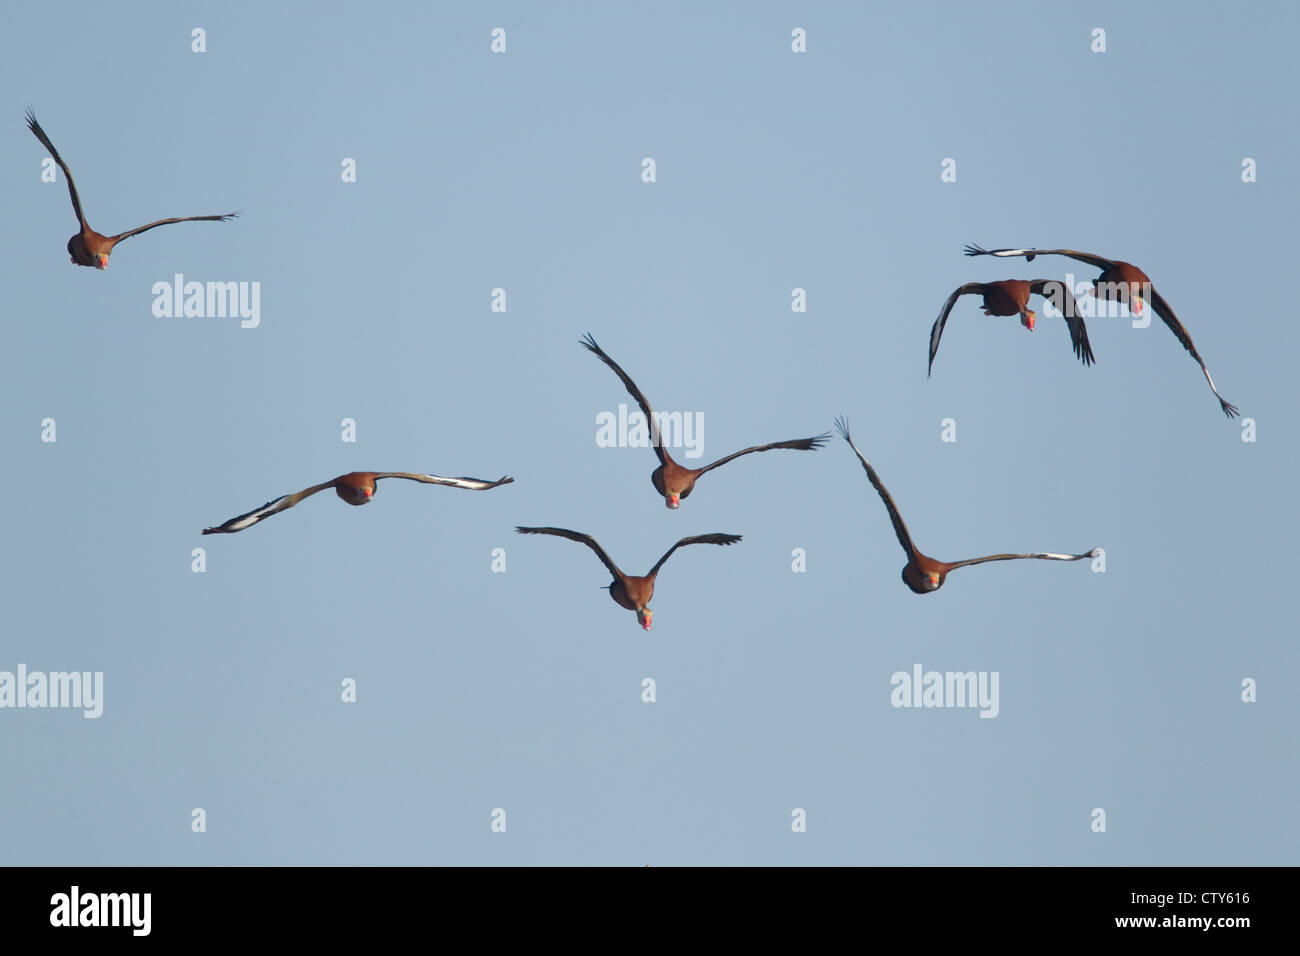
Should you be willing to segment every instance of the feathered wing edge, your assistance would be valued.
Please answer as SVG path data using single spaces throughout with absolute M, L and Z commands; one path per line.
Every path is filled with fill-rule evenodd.
M 587 534 L 566 529 L 551 527 L 530 527 L 516 526 L 516 532 L 522 534 L 541 534 L 561 537 L 584 544 L 591 549 L 612 574 L 617 578 L 622 579 L 626 577 L 604 550 L 593 537 Z
M 25 116 L 26 122 L 30 130 L 45 147 L 64 173 L 73 207 L 81 228 L 86 229 L 87 225 L 74 181 L 67 164 L 63 161 L 47 135 L 38 122 L 32 110 L 28 109 Z
M 865 470 L 870 481 L 882 500 L 888 512 L 899 542 L 910 559 L 915 558 L 918 553 L 912 541 L 910 534 L 896 505 L 874 469 L 852 442 L 847 421 L 841 417 L 836 419 L 835 426 L 857 456 Z
M 995 561 L 1022 559 L 1038 559 L 1064 561 L 1076 561 L 1096 557 L 1098 553 L 1097 548 L 1086 553 L 1080 554 L 1037 553 L 1001 554 L 993 555 L 953 562 L 945 562 L 949 571 L 966 566 Z
M 646 578 L 654 578 L 662 566 L 677 549 L 684 546 L 695 544 L 712 544 L 726 546 L 742 541 L 742 536 L 724 533 L 707 533 L 683 538 L 671 547 L 647 573 Z
M 269 517 L 291 508 L 303 499 L 326 489 L 335 487 L 337 478 L 328 482 L 316 485 L 294 494 L 283 496 L 249 512 L 231 519 L 218 526 L 207 528 L 202 531 L 203 535 L 218 533 L 234 533 L 244 530 Z
M 810 450 L 815 450 L 823 446 L 829 436 L 829 432 L 809 438 L 785 441 L 747 448 L 728 455 L 700 469 L 699 474 L 705 473 L 721 466 L 736 458 L 747 454 L 777 449 Z
M 662 437 L 649 402 L 630 376 L 606 353 L 600 348 L 591 334 L 587 333 L 580 341 L 581 345 L 593 353 L 613 371 L 620 378 L 629 394 L 634 398 L 647 421 L 650 430 L 652 447 L 662 466 L 668 464 L 662 446 Z

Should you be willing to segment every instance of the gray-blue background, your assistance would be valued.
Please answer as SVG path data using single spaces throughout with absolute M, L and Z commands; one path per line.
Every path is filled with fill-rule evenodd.
M 0 9 L 0 166 L 6 296 L 0 389 L 7 509 L 0 560 L 0 670 L 103 670 L 105 713 L 0 710 L 0 861 L 11 863 L 608 864 L 1275 864 L 1296 862 L 1295 443 L 1296 4 L 421 4 L 9 4 Z M 629 400 L 614 375 L 576 344 L 588 329 L 661 408 L 703 413 L 706 461 L 751 444 L 819 433 L 844 412 L 924 550 L 947 560 L 1006 550 L 1107 550 L 1108 570 L 1025 561 L 957 571 L 937 596 L 913 596 L 884 510 L 846 444 L 745 458 L 705 477 L 681 511 L 668 513 L 649 485 L 650 450 L 597 448 L 595 416 Z M 1061 321 L 1043 317 L 1034 335 L 961 300 L 927 381 L 926 336 L 943 300 L 960 282 L 1094 274 L 1080 262 L 966 260 L 964 243 L 1074 247 L 1139 263 L 1181 315 L 1225 396 L 1258 424 L 1256 444 L 1222 416 L 1195 364 L 1163 326 L 1093 319 L 1094 368 L 1073 359 Z M 75 227 L 64 185 L 40 182 L 41 147 L 21 123 L 30 105 L 72 169 L 91 225 L 112 233 L 164 216 L 244 210 L 235 223 L 172 225 L 120 245 L 106 273 L 71 267 L 63 246 Z M 649 635 L 598 589 L 609 576 L 579 544 L 513 535 L 515 524 L 552 524 L 592 532 L 627 571 L 643 573 L 678 536 L 716 530 L 744 534 L 740 546 L 679 551 L 663 571 Z M 354 468 L 518 479 L 486 494 L 387 481 L 363 511 L 323 494 L 240 535 L 200 538 L 201 528 Z M 1001 714 L 891 708 L 889 675 L 920 662 L 928 669 L 1000 671 Z M 262 321 L 154 318 L 152 283 L 185 278 L 262 283 Z M 491 28 L 507 29 L 508 53 L 489 52 Z M 1239 701 L 1244 677 L 1259 680 L 1259 703 Z M 358 703 L 339 702 L 342 678 L 358 680 Z M 358 420 L 357 444 L 339 441 L 342 418 Z M 208 52 L 190 52 L 191 28 L 206 28 Z M 1258 183 L 1240 181 L 1242 158 L 1258 160 Z M 658 681 L 658 703 L 640 702 L 642 678 Z M 1106 28 L 1108 53 L 1090 52 L 1092 28 Z M 340 183 L 342 158 L 356 158 L 358 182 Z M 790 52 L 792 28 L 807 30 L 808 53 Z M 506 834 L 489 831 L 492 808 L 508 811 Z M 40 443 L 44 417 L 57 419 L 57 444 Z M 507 289 L 508 312 L 488 310 L 494 287 Z M 943 158 L 957 159 L 958 182 L 940 183 Z M 793 288 L 807 289 L 807 314 L 790 312 Z M 1094 806 L 1108 811 L 1106 834 L 1089 830 Z M 791 573 L 791 549 L 806 549 L 807 573 Z M 808 811 L 808 832 L 790 832 L 794 807 Z M 193 807 L 207 811 L 207 833 L 190 832 Z M 645 156 L 657 160 L 657 183 L 639 180 Z M 190 572 L 196 546 L 207 548 L 207 573 Z M 957 443 L 939 441 L 945 417 L 957 420 Z M 507 573 L 490 572 L 495 547 L 507 549 Z

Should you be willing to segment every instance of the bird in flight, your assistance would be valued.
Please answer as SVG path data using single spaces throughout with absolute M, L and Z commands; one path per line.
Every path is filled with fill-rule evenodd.
M 563 537 L 587 545 L 614 576 L 612 583 L 608 586 L 611 598 L 622 607 L 634 611 L 641 626 L 647 631 L 651 630 L 653 612 L 648 606 L 653 596 L 657 574 L 662 566 L 679 547 L 695 544 L 710 544 L 728 546 L 742 540 L 740 535 L 713 533 L 682 538 L 665 553 L 646 575 L 638 577 L 624 574 L 614 563 L 600 545 L 589 535 L 565 529 L 546 527 L 517 527 L 516 531 L 521 534 L 542 534 Z
M 67 165 L 62 159 L 32 112 L 28 110 L 26 120 L 28 127 L 49 152 L 51 156 L 62 170 L 66 179 L 73 207 L 79 222 L 80 231 L 69 239 L 67 247 L 72 263 L 76 265 L 106 269 L 112 251 L 116 244 L 130 237 L 162 225 L 187 221 L 226 221 L 238 215 L 234 212 L 220 215 L 181 217 L 163 219 L 111 236 L 105 236 L 94 231 L 86 221 L 72 175 Z
M 999 554 L 953 562 L 942 562 L 926 556 L 916 548 L 895 503 L 874 469 L 852 442 L 846 420 L 840 418 L 834 423 L 837 429 L 856 454 L 867 474 L 869 480 L 880 496 L 888 512 L 897 537 L 909 559 L 901 572 L 903 581 L 916 594 L 926 594 L 936 591 L 942 586 L 950 572 L 961 567 L 994 561 L 1022 559 L 1037 559 L 1063 561 L 1076 561 L 1098 556 L 1097 550 L 1082 554 L 1032 553 Z
M 967 256 L 989 255 L 999 257 L 1011 257 L 1024 256 L 1028 262 L 1041 255 L 1061 255 L 1092 265 L 1103 271 L 1093 283 L 1093 293 L 1100 301 L 1116 301 L 1126 304 L 1134 315 L 1142 315 L 1144 297 L 1149 297 L 1152 308 L 1201 367 L 1205 378 L 1225 414 L 1230 418 L 1238 416 L 1239 410 L 1219 394 L 1207 368 L 1185 327 L 1181 324 L 1171 307 L 1156 290 L 1147 274 L 1131 263 L 1068 249 L 1005 249 L 987 250 L 977 245 L 969 244 L 963 249 Z
M 462 477 L 451 478 L 425 474 L 386 472 L 353 472 L 293 494 L 280 497 L 254 510 L 231 519 L 218 526 L 206 528 L 201 534 L 232 533 L 242 531 L 271 516 L 291 508 L 304 499 L 321 491 L 333 488 L 341 499 L 350 505 L 359 506 L 368 503 L 375 494 L 377 481 L 386 478 L 402 478 L 430 484 L 446 485 L 469 490 L 487 490 L 512 482 L 514 478 L 506 477 L 491 481 Z
M 697 480 L 704 474 L 746 454 L 776 449 L 815 450 L 824 443 L 829 433 L 815 437 L 780 442 L 747 448 L 729 455 L 698 469 L 686 468 L 675 462 L 662 445 L 662 437 L 653 413 L 646 398 L 626 372 L 601 349 L 591 335 L 587 334 L 581 341 L 582 345 L 609 366 L 622 381 L 630 395 L 634 398 L 646 420 L 651 433 L 651 444 L 661 464 L 651 475 L 652 483 L 670 509 L 677 509 L 681 501 L 690 495 Z
M 931 330 L 928 375 L 932 370 L 933 363 L 950 314 L 958 298 L 964 295 L 982 295 L 985 316 L 1001 316 L 1020 315 L 1021 324 L 1031 332 L 1035 329 L 1036 313 L 1028 308 L 1030 295 L 1038 295 L 1046 299 L 1055 299 L 1054 304 L 1062 314 L 1068 326 L 1075 355 L 1087 366 L 1095 362 L 1084 322 L 1072 293 L 1061 281 L 1039 279 L 1034 280 L 1005 280 L 988 283 L 972 282 L 958 287 L 947 299 Z

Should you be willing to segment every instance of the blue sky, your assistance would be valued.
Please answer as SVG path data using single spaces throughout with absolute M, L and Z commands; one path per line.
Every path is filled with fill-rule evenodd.
M 1292 315 L 1295 4 L 926 4 L 407 4 L 376 11 L 335 3 L 93 6 L 56 18 L 44 4 L 15 1 L 0 11 L 0 73 L 10 112 L 0 156 L 8 281 L 0 434 L 17 487 L 0 557 L 0 670 L 103 671 L 104 713 L 0 708 L 0 845 L 14 864 L 1288 864 L 1298 857 L 1293 570 L 1297 561 L 1295 327 Z M 589 330 L 660 408 L 703 415 L 705 462 L 749 445 L 818 434 L 844 413 L 925 552 L 949 560 L 1002 551 L 1106 549 L 1108 567 L 1012 561 L 956 571 L 937 595 L 912 595 L 885 511 L 846 444 L 746 457 L 706 476 L 676 513 L 653 493 L 650 449 L 597 447 L 596 416 L 630 400 L 615 376 L 577 343 Z M 1255 423 L 1256 442 L 1221 414 L 1196 365 L 1161 323 L 1134 330 L 1126 316 L 1089 322 L 1096 366 L 1076 362 L 1059 318 L 1030 333 L 961 299 L 927 380 L 929 327 L 951 289 L 971 280 L 1095 277 L 1081 262 L 965 259 L 964 243 L 1076 248 L 1138 263 L 1179 313 L 1224 395 Z M 90 224 L 111 234 L 160 217 L 243 210 L 236 222 L 171 225 L 124 242 L 103 273 L 70 265 L 64 247 L 75 226 L 64 184 L 40 181 L 44 151 L 21 122 L 29 105 L 72 168 Z M 238 535 L 201 537 L 200 529 L 352 469 L 517 478 L 485 494 L 388 480 L 363 510 L 323 494 Z M 682 549 L 661 572 L 650 634 L 599 590 L 609 575 L 580 544 L 514 535 L 515 525 L 554 525 L 592 533 L 626 571 L 642 573 L 679 537 L 717 530 L 745 535 L 736 547 Z M 999 672 L 1000 710 L 892 708 L 891 674 L 925 670 Z M 261 320 L 154 317 L 153 284 L 186 280 L 261 283 Z M 807 30 L 807 53 L 790 51 L 792 29 Z

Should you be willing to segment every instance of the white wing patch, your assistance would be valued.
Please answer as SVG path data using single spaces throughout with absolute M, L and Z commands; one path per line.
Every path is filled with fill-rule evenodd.
M 434 483 L 452 486 L 470 490 L 484 490 L 494 487 L 500 483 L 465 477 L 448 478 L 429 475 L 423 476 Z
M 1038 251 L 1033 249 L 1007 249 L 987 250 L 976 244 L 967 244 L 964 249 L 964 253 L 968 256 L 987 255 L 998 257 L 1014 257 L 1031 254 L 1038 254 Z
M 446 477 L 424 474 L 413 474 L 388 473 L 376 475 L 376 480 L 387 477 L 405 478 L 426 483 L 450 486 L 470 490 L 488 490 L 507 483 L 512 483 L 514 479 L 504 476 L 496 481 L 491 481 L 467 477 Z
M 267 503 L 258 509 L 231 519 L 219 526 L 207 530 L 203 533 L 232 533 L 241 531 L 257 523 L 267 517 L 291 506 L 291 494 Z

